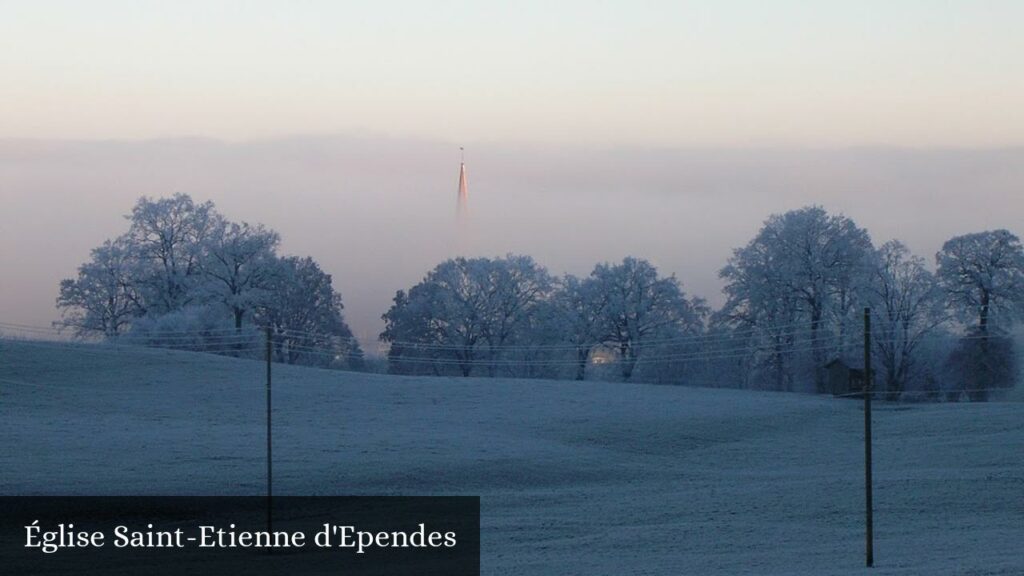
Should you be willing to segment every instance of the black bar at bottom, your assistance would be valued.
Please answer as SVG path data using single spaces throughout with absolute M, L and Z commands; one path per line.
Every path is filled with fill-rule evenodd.
M 479 576 L 480 570 L 480 501 L 478 497 L 275 497 L 273 533 L 266 530 L 266 497 L 31 497 L 0 497 L 0 565 L 5 573 L 49 575 L 68 574 L 188 574 L 200 576 L 229 574 L 352 575 L 377 574 L 405 575 L 422 574 Z M 96 534 L 103 535 L 97 546 Z

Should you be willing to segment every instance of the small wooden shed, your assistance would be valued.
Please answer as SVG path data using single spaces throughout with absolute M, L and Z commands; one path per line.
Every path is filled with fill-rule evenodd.
M 863 369 L 853 368 L 842 359 L 836 358 L 827 363 L 824 367 L 828 376 L 828 385 L 833 395 L 837 396 L 861 392 L 864 390 L 864 373 Z

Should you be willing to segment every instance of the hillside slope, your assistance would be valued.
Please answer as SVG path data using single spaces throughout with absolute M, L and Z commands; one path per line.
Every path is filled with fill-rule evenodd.
M 862 566 L 863 415 L 860 402 L 785 394 L 589 382 L 422 378 L 367 375 L 274 365 L 275 487 L 282 494 L 473 494 L 482 496 L 484 574 L 861 574 Z M 0 341 L 0 491 L 4 494 L 259 494 L 264 485 L 264 366 L 260 363 L 186 352 Z M 878 406 L 875 419 L 877 574 L 1022 574 L 1024 558 L 1019 552 L 1024 523 L 1024 404 Z

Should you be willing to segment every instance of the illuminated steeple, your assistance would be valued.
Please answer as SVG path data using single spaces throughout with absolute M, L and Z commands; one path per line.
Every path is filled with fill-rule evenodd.
M 464 226 L 468 219 L 468 187 L 465 163 L 464 160 L 464 149 L 460 146 L 460 152 L 461 156 L 458 187 L 457 206 L 457 220 L 460 226 Z

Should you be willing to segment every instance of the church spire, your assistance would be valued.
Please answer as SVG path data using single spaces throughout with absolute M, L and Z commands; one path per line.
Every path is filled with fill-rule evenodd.
M 465 225 L 468 218 L 468 187 L 464 157 L 464 148 L 460 146 L 460 155 L 461 155 L 458 187 L 457 206 L 457 220 L 460 225 Z

